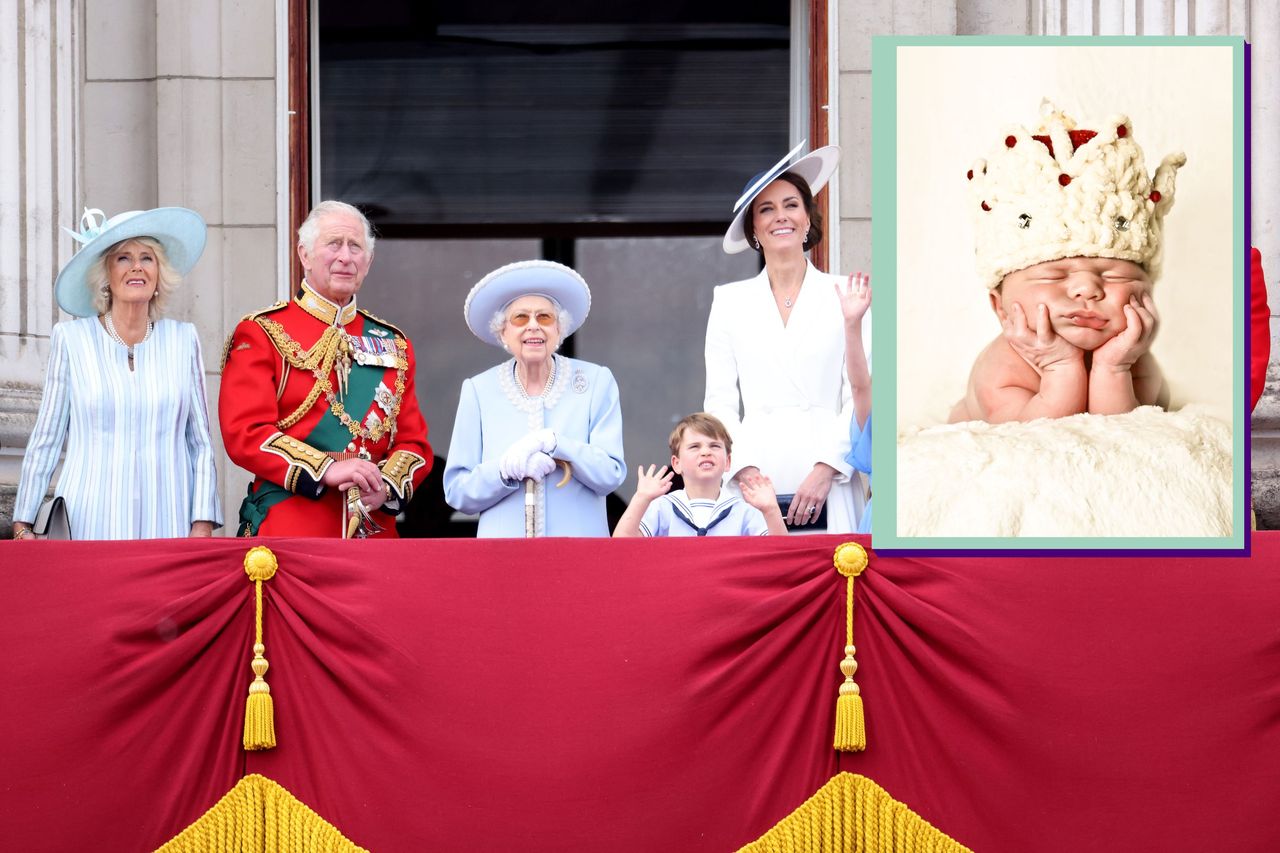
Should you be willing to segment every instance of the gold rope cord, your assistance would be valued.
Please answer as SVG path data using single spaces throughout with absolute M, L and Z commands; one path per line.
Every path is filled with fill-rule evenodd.
M 387 432 L 394 434 L 396 420 L 402 403 L 407 369 L 407 341 L 397 336 L 394 340 L 397 348 L 395 385 L 391 409 L 379 424 L 368 430 L 352 419 L 334 393 L 328 377 L 339 357 L 349 353 L 350 347 L 345 332 L 335 327 L 329 327 L 310 350 L 304 350 L 279 323 L 261 317 L 256 320 L 271 338 L 274 346 L 291 367 L 311 371 L 316 381 L 307 397 L 291 414 L 276 422 L 280 430 L 288 429 L 302 419 L 323 393 L 332 412 L 354 437 L 376 443 Z
M 867 777 L 842 771 L 831 779 L 803 804 L 755 841 L 741 848 L 737 853 L 973 853 L 969 849 L 934 827 Z
M 367 853 L 279 784 L 261 775 L 252 774 L 244 777 L 206 813 L 158 849 L 156 853 L 204 853 L 208 851 L 235 851 L 239 853 Z
M 310 350 L 304 350 L 285 330 L 278 322 L 264 318 L 258 318 L 257 322 L 268 334 L 277 350 L 291 367 L 312 372 L 319 377 L 328 377 L 340 352 L 344 336 L 342 331 L 334 327 L 328 327 Z M 298 422 L 309 411 L 328 385 L 318 381 L 302 404 L 287 416 L 277 422 L 278 429 L 286 429 Z

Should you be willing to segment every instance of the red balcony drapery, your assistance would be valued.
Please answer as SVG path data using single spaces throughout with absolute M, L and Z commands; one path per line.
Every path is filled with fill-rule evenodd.
M 362 847 L 374 850 L 730 850 L 757 838 L 841 769 L 868 776 L 947 834 L 975 850 L 1274 850 L 1280 840 L 1280 536 L 1257 535 L 1252 558 L 891 558 L 875 556 L 857 584 L 855 631 L 869 745 L 865 754 L 836 754 L 830 747 L 844 636 L 844 582 L 830 562 L 839 537 L 686 541 L 267 541 L 281 568 L 266 586 L 265 642 L 279 747 L 247 754 L 240 744 L 253 632 L 252 586 L 242 570 L 245 540 L 126 543 L 6 543 L 0 547 L 0 630 L 5 646 L 0 830 L 13 850 L 150 850 L 194 821 L 246 772 L 273 778 Z

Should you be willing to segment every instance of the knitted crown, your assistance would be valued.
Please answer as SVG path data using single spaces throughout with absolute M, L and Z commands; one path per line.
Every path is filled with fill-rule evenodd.
M 968 175 L 975 221 L 976 263 L 980 280 L 990 289 L 999 285 L 1005 275 L 1041 262 L 1070 257 L 1096 257 L 1129 260 L 1142 266 L 1153 281 L 1159 276 L 1163 218 L 1173 205 L 1176 170 L 1187 162 L 1182 151 L 1166 156 L 1153 176 L 1147 176 L 1143 152 L 1134 139 L 1129 117 L 1118 114 L 1097 125 L 1095 130 L 1077 129 L 1075 122 L 1046 100 L 1041 106 L 1041 123 L 1035 134 L 1020 126 L 1009 127 L 988 160 L 976 160 Z

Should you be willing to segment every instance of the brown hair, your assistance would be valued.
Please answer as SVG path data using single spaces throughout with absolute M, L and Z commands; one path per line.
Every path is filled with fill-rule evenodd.
M 786 171 L 773 180 L 785 180 L 797 189 L 810 222 L 809 230 L 803 245 L 803 250 L 808 251 L 821 242 L 823 235 L 822 215 L 815 202 L 807 181 L 795 172 Z M 752 199 L 749 209 L 743 219 L 744 236 L 749 246 L 758 252 L 762 251 L 755 244 L 755 236 L 753 227 L 754 207 L 756 199 Z
M 679 447 L 685 431 L 691 429 L 723 442 L 725 446 L 726 454 L 731 454 L 732 440 L 725 425 L 718 418 L 705 412 L 696 412 L 685 417 L 674 427 L 669 437 L 669 447 L 673 456 L 679 456 Z

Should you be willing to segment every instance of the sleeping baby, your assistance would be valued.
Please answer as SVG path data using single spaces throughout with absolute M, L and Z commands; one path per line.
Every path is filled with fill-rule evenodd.
M 1150 349 L 1159 321 L 1151 289 L 1159 273 L 1163 217 L 1173 205 L 1175 172 L 1187 159 L 1180 153 L 1167 156 L 1152 177 L 1148 177 L 1141 148 L 1134 142 L 1129 118 L 1117 115 L 1091 129 L 1077 129 L 1073 120 L 1044 102 L 1041 127 L 1034 134 L 1021 127 L 1009 128 L 989 160 L 976 162 L 968 173 L 974 210 L 977 266 L 1002 332 L 979 354 L 971 370 L 966 395 L 951 411 L 950 422 L 981 420 L 993 423 L 1063 417 L 1079 413 L 1112 414 L 1128 412 L 1141 405 L 1167 406 L 1169 391 Z

